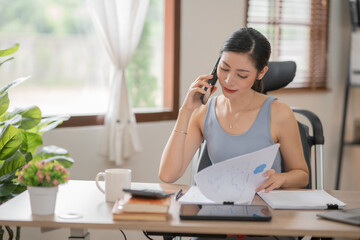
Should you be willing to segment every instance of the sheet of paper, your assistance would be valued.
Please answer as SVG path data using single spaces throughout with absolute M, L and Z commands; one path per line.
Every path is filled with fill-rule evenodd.
M 290 190 L 274 190 L 268 193 L 262 192 L 257 193 L 271 208 L 276 209 L 326 209 L 328 208 L 327 204 L 336 204 L 340 208 L 344 208 L 346 204 L 343 202 L 332 196 L 323 190 L 300 190 L 296 191 Z
M 202 194 L 197 186 L 192 186 L 178 201 L 182 204 L 186 203 L 193 204 L 199 204 L 214 203 L 216 203 L 207 198 Z
M 213 165 L 204 169 L 195 175 L 195 181 L 201 193 L 207 198 L 217 203 L 230 202 L 237 204 L 250 204 L 254 198 L 256 188 L 265 182 L 266 178 L 261 175 L 272 167 L 276 154 L 278 151 L 280 144 L 275 144 L 271 146 L 252 153 L 233 158 Z

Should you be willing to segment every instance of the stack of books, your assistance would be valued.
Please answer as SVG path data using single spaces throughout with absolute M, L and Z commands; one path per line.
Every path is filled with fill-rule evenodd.
M 114 220 L 144 220 L 159 221 L 163 221 L 167 220 L 168 216 L 168 212 L 170 205 L 171 200 L 170 197 L 163 198 L 159 199 L 146 198 L 134 197 L 130 195 L 125 197 L 122 199 L 118 199 L 115 203 L 112 211 Z

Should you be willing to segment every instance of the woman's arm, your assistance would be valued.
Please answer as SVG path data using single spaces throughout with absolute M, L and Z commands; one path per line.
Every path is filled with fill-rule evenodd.
M 181 108 L 180 109 L 178 118 L 171 135 L 162 154 L 159 172 L 159 178 L 164 182 L 170 183 L 176 181 L 182 176 L 195 153 L 199 147 L 203 139 L 201 128 L 201 122 L 202 116 L 206 110 L 206 106 L 202 106 L 200 99 L 200 95 L 205 92 L 202 88 L 203 86 L 210 87 L 210 85 L 206 82 L 213 76 L 209 75 L 205 75 L 199 77 L 191 86 Z
M 280 143 L 280 149 L 285 167 L 285 173 L 277 173 L 272 169 L 263 174 L 269 178 L 264 184 L 257 189 L 258 192 L 266 188 L 266 191 L 270 191 L 276 188 L 300 188 L 305 187 L 308 183 L 308 179 L 309 171 L 304 156 L 298 125 L 294 114 L 290 107 L 277 101 L 274 101 L 271 112 L 271 128 L 272 136 L 275 137 L 276 142 Z

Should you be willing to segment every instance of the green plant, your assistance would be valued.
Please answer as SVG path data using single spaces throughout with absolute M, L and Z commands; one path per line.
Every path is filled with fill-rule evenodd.
M 52 162 L 42 160 L 44 161 L 31 161 L 24 166 L 21 170 L 16 172 L 16 175 L 21 185 L 29 186 L 46 187 L 53 187 L 66 182 L 69 180 L 69 173 L 61 164 L 56 161 Z
M 22 77 L 11 82 L 7 85 L 0 89 L 0 204 L 8 200 L 26 190 L 26 186 L 20 184 L 17 179 L 16 172 L 28 163 L 32 161 L 39 161 L 43 160 L 51 162 L 56 160 L 66 168 L 70 167 L 74 161 L 66 150 L 55 146 L 46 146 L 38 151 L 38 147 L 43 144 L 42 135 L 46 132 L 55 128 L 63 122 L 69 119 L 69 116 L 42 117 L 41 110 L 36 106 L 31 106 L 24 108 L 17 108 L 13 110 L 9 111 L 9 101 L 8 91 L 12 88 L 28 79 L 30 77 Z M 0 51 L 0 59 L 4 57 L 8 58 L 0 62 L 0 66 L 6 62 L 13 59 L 13 57 L 9 58 L 8 56 L 13 54 L 19 49 L 19 44 L 15 44 L 14 46 Z M 10 238 L 13 234 L 10 228 L 6 227 Z M 0 240 L 4 231 L 0 225 Z

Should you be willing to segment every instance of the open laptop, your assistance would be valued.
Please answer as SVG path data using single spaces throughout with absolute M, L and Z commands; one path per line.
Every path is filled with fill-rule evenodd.
M 317 216 L 323 218 L 330 220 L 337 221 L 341 222 L 355 225 L 360 226 L 360 208 L 353 208 L 355 209 L 350 209 L 335 211 L 318 213 Z

